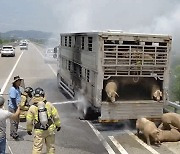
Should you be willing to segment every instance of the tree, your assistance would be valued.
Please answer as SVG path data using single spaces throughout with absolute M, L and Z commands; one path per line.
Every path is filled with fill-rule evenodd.
M 177 65 L 175 69 L 174 74 L 175 79 L 173 85 L 173 94 L 176 100 L 180 101 L 180 65 Z

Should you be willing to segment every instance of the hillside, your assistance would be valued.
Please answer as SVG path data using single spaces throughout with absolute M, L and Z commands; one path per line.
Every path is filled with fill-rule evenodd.
M 0 33 L 0 38 L 6 39 L 9 38 L 14 38 L 19 39 L 17 38 L 22 39 L 47 39 L 51 37 L 52 35 L 52 33 L 39 31 L 29 30 L 29 31 L 13 30 L 14 31 L 9 31 L 4 33 Z

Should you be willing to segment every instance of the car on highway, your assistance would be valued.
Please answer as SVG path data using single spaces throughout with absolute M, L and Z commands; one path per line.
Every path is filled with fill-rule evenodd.
M 15 55 L 15 48 L 11 45 L 4 45 L 2 48 L 1 53 L 1 57 L 6 56 L 10 56 L 14 57 Z
M 56 52 L 55 54 L 54 48 L 48 48 L 46 51 L 45 56 L 49 57 L 50 58 L 56 58 Z
M 45 56 L 44 57 L 45 63 L 56 63 L 57 59 L 57 53 L 56 48 L 47 48 L 45 52 Z
M 28 50 L 28 44 L 25 42 L 24 42 L 20 43 L 19 47 L 20 45 L 20 50 Z

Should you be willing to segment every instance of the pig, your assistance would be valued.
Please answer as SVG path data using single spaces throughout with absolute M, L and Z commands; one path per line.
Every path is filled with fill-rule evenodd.
M 144 54 L 144 58 L 145 60 L 149 60 L 153 61 L 155 59 L 151 56 L 153 55 L 148 54 Z
M 159 102 L 161 100 L 162 96 L 162 91 L 161 93 L 159 85 L 155 84 L 153 84 L 152 87 L 151 94 L 151 98 Z
M 161 142 L 176 142 L 180 140 L 180 132 L 179 131 L 175 129 L 170 129 L 172 130 L 160 130 L 159 134 L 158 135 L 158 140 Z
M 161 119 L 162 123 L 159 127 L 160 129 L 164 129 L 169 130 L 172 128 L 175 128 L 179 130 L 180 132 L 180 115 L 176 113 L 166 113 L 162 115 Z
M 117 95 L 119 98 L 119 95 L 117 93 L 117 87 L 118 89 L 117 84 L 116 82 L 112 80 L 113 81 L 109 81 L 106 85 L 105 90 L 108 98 L 113 104 L 116 100 L 115 101 Z
M 140 130 L 144 135 L 146 139 L 148 145 L 150 145 L 150 136 L 154 141 L 154 142 L 159 144 L 160 143 L 158 139 L 158 135 L 160 130 L 158 129 L 154 123 L 154 122 L 151 121 L 145 118 L 140 118 L 138 119 L 137 119 L 136 123 L 137 134 L 138 136 Z

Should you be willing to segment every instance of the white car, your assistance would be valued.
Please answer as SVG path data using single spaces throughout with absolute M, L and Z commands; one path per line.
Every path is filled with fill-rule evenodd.
M 20 50 L 28 50 L 28 44 L 26 42 L 22 42 L 20 45 Z
M 55 51 L 54 53 L 54 48 L 49 48 L 46 50 L 45 57 L 53 58 L 56 58 Z
M 57 52 L 55 52 L 54 48 L 48 48 L 45 52 L 45 56 L 44 57 L 45 63 L 56 63 L 57 59 Z
M 5 47 L 5 44 L 2 48 L 1 53 L 1 57 L 6 56 L 13 56 L 14 58 L 15 54 L 15 48 L 14 47 L 10 45 L 6 45 Z

